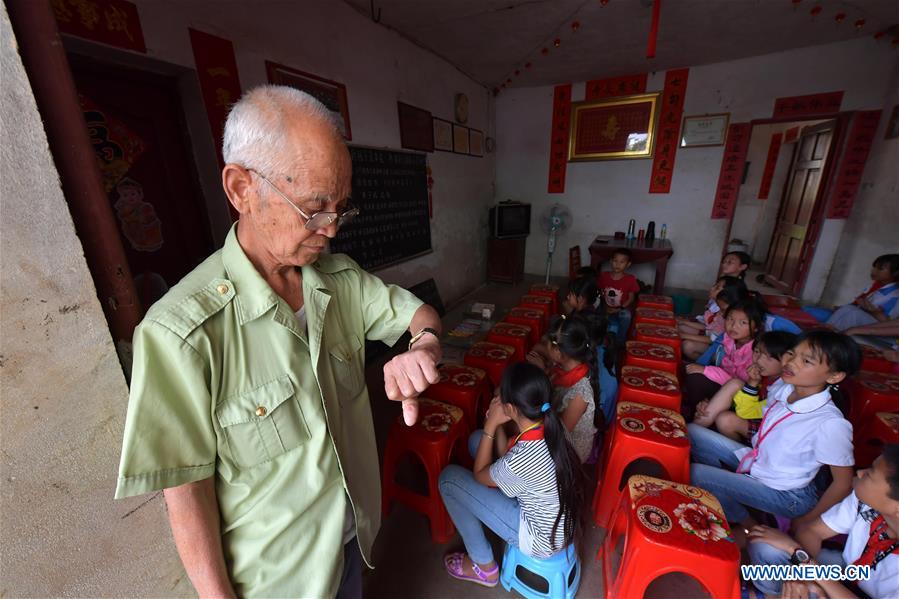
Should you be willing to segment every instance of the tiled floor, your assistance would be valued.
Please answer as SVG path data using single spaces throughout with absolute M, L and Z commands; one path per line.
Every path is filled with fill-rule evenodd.
M 510 595 L 500 586 L 489 589 L 451 579 L 444 571 L 443 557 L 447 552 L 462 549 L 461 539 L 457 536 L 447 544 L 431 543 L 427 518 L 401 505 L 395 505 L 389 515 L 385 517 L 374 548 L 375 570 L 364 572 L 364 595 L 370 599 L 433 598 L 506 597 Z M 488 284 L 470 295 L 447 314 L 443 321 L 445 330 L 449 330 L 464 318 L 463 312 L 475 301 L 495 303 L 500 320 L 532 283 L 543 282 L 532 276 L 518 285 Z M 603 593 L 600 563 L 594 560 L 605 531 L 590 524 L 586 531 L 582 553 L 582 578 L 578 597 L 601 597 Z M 380 368 L 384 360 L 368 368 L 368 379 L 377 436 L 381 456 L 391 420 L 400 414 L 399 406 L 385 399 Z M 646 598 L 682 598 L 706 596 L 700 586 L 691 579 L 676 573 L 657 579 L 647 591 Z M 502 543 L 494 536 L 495 556 L 500 559 L 503 550 Z M 414 478 L 415 471 L 405 473 Z

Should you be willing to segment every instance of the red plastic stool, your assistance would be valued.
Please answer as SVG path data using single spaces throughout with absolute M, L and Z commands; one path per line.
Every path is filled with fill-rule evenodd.
M 861 370 L 874 372 L 893 373 L 895 364 L 886 359 L 881 351 L 873 347 L 865 345 L 860 345 L 862 356 Z
M 550 317 L 554 314 L 551 309 L 552 305 L 552 299 L 542 296 L 528 294 L 521 297 L 519 303 L 519 307 L 530 308 L 530 309 L 539 310 L 544 313 L 544 330 L 548 326 Z
M 477 342 L 464 355 L 464 364 L 485 370 L 489 377 L 494 387 L 499 385 L 504 369 L 511 363 L 516 349 L 508 345 L 485 342 Z
M 673 311 L 647 307 L 637 307 L 635 311 L 635 322 L 640 323 L 645 323 L 676 327 L 676 321 Z
M 860 468 L 868 468 L 882 451 L 885 444 L 899 443 L 899 413 L 878 412 L 871 418 L 854 429 L 855 433 L 854 445 L 855 451 L 855 467 Z
M 899 375 L 877 372 L 861 371 L 843 383 L 850 397 L 850 413 L 849 420 L 855 425 L 860 425 L 866 420 L 878 412 L 899 412 Z
M 551 312 L 553 314 L 559 314 L 559 303 L 558 299 L 559 295 L 559 286 L 553 285 L 533 284 L 530 288 L 528 293 L 531 295 L 543 296 L 552 299 Z
M 681 340 L 676 327 L 643 323 L 636 323 L 634 326 L 634 340 L 667 345 L 674 349 L 677 361 L 680 362 L 681 358 Z
M 530 327 L 526 326 L 503 322 L 498 322 L 488 333 L 486 337 L 487 342 L 512 346 L 515 350 L 513 357 L 513 361 L 523 361 L 528 350 L 531 333 Z
M 611 527 L 598 553 L 602 560 L 605 598 L 640 598 L 654 579 L 672 572 L 683 573 L 695 578 L 714 599 L 738 599 L 742 593 L 739 573 L 740 551 L 733 539 L 721 505 L 713 495 L 703 489 L 647 476 L 635 475 L 630 478 L 617 506 Z M 623 534 L 624 540 L 617 575 L 613 569 L 613 557 Z
M 667 345 L 632 340 L 626 342 L 626 348 L 623 366 L 633 366 L 647 368 L 669 372 L 677 376 L 679 364 L 674 349 Z
M 803 329 L 813 329 L 822 327 L 822 323 L 817 320 L 810 314 L 797 307 L 783 307 L 776 306 L 768 308 L 770 313 L 781 316 L 790 320 Z
M 432 541 L 440 543 L 448 542 L 454 534 L 455 529 L 443 503 L 438 488 L 438 478 L 443 469 L 448 465 L 454 448 L 467 452 L 467 439 L 468 429 L 465 423 L 463 411 L 458 407 L 419 397 L 419 415 L 417 423 L 410 427 L 405 425 L 401 415 L 395 420 L 390 430 L 385 450 L 382 489 L 382 512 L 385 517 L 389 513 L 392 502 L 397 501 L 429 517 Z M 413 453 L 424 466 L 428 479 L 428 495 L 424 496 L 398 484 L 395 479 L 396 463 L 406 453 Z
M 504 319 L 505 322 L 529 326 L 531 330 L 530 345 L 532 346 L 540 341 L 544 331 L 543 323 L 544 319 L 543 312 L 539 310 L 519 307 L 511 308 L 509 313 Z
M 593 501 L 594 522 L 598 525 L 607 529 L 613 511 L 621 494 L 622 476 L 628 465 L 639 459 L 650 459 L 662 466 L 670 479 L 680 482 L 689 482 L 690 446 L 685 422 L 681 415 L 674 411 L 643 404 L 619 401 L 616 408 L 617 422 L 611 433 L 609 442 L 603 455 L 602 467 Z
M 626 365 L 621 368 L 618 393 L 618 401 L 629 401 L 647 404 L 676 411 L 680 410 L 682 396 L 677 376 L 669 371 Z
M 439 401 L 458 407 L 463 411 L 466 423 L 470 430 L 475 430 L 492 397 L 493 387 L 486 373 L 483 369 L 457 364 L 448 363 L 439 366 L 440 381 L 428 387 L 427 394 L 430 398 Z
M 637 307 L 643 307 L 660 309 L 674 311 L 673 300 L 670 296 L 646 294 L 642 294 L 638 296 L 637 303 Z
M 794 297 L 775 295 L 759 294 L 762 300 L 768 308 L 776 307 L 801 309 L 801 305 Z

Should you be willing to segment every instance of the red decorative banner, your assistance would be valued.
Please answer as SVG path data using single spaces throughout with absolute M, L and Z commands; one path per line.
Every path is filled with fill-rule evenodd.
M 735 206 L 742 177 L 751 131 L 751 123 L 733 123 L 729 126 L 715 198 L 711 215 L 711 219 L 729 219 Z
M 641 94 L 646 92 L 647 78 L 647 74 L 643 74 L 617 77 L 593 80 L 588 81 L 586 85 L 585 96 L 585 100 L 589 101 L 618 96 Z
M 833 190 L 831 194 L 827 218 L 836 219 L 843 219 L 848 218 L 857 194 L 868 155 L 880 120 L 881 110 L 858 111 L 853 120 L 853 124 L 848 137 Z
M 839 112 L 844 91 L 835 91 L 837 92 L 822 93 L 791 97 L 777 98 L 774 105 L 773 118 L 793 117 L 830 114 Z
M 762 177 L 758 195 L 759 200 L 768 198 L 782 142 L 783 135 L 780 133 L 775 133 L 771 138 L 766 161 Z
M 121 48 L 146 53 L 146 47 L 136 6 L 126 0 L 50 0 L 59 30 L 64 33 Z
M 220 165 L 225 166 L 221 150 L 224 124 L 231 105 L 239 99 L 241 90 L 233 45 L 231 41 L 197 30 L 189 28 L 189 33 L 199 80 L 208 118 L 214 138 L 214 142 Z M 239 216 L 229 202 L 229 209 L 233 221 Z
M 548 193 L 564 193 L 568 151 L 570 121 L 571 117 L 571 84 L 555 86 L 554 91 L 549 170 Z
M 667 70 L 662 96 L 661 107 L 656 134 L 655 151 L 652 168 L 649 193 L 669 193 L 673 174 L 678 143 L 689 71 L 688 69 Z
M 793 142 L 797 141 L 799 137 L 800 127 L 797 125 L 786 130 L 784 134 L 783 144 L 793 143 Z

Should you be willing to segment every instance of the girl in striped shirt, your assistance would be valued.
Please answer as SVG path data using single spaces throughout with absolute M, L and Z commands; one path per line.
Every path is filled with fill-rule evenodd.
M 445 567 L 450 576 L 489 587 L 497 586 L 499 569 L 482 525 L 486 525 L 507 542 L 533 557 L 544 558 L 559 552 L 579 538 L 584 489 L 580 460 L 567 439 L 565 429 L 556 410 L 551 404 L 552 388 L 546 374 L 535 365 L 523 362 L 511 365 L 504 371 L 499 395 L 492 400 L 483 429 L 472 434 L 470 447 L 476 448 L 473 471 L 451 464 L 440 475 L 439 488 L 446 507 L 464 542 L 466 552 L 451 553 L 445 557 Z M 510 440 L 502 427 L 508 422 L 514 423 L 520 432 Z

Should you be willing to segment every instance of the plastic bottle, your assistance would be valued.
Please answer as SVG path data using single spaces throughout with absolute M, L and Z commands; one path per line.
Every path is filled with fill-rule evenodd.
M 663 222 L 660 232 L 660 239 L 664 240 L 667 236 L 667 225 Z

